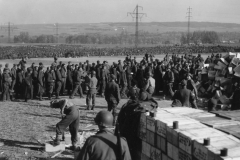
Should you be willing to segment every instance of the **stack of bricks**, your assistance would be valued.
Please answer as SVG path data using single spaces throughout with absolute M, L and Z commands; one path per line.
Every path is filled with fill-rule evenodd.
M 232 136 L 213 128 L 206 125 L 197 120 L 198 118 L 211 117 L 215 117 L 215 115 L 204 111 L 190 108 L 176 107 L 178 108 L 164 108 L 158 109 L 158 111 L 154 113 L 145 113 L 141 115 L 139 129 L 139 137 L 142 141 L 141 150 L 138 151 L 138 160 L 240 160 L 240 144 L 240 140 Z M 234 120 L 234 125 L 236 122 Z

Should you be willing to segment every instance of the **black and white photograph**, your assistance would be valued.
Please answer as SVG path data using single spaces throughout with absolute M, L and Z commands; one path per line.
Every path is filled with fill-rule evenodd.
M 58 0 L 0 0 L 0 160 L 240 160 L 240 0 L 235 0 Z

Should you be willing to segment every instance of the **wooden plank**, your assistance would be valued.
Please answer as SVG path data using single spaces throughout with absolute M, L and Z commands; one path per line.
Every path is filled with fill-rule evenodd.
M 61 142 L 58 146 L 57 144 L 56 146 L 51 144 L 51 142 L 46 142 L 45 145 L 45 152 L 55 152 L 64 151 L 65 149 L 65 142 Z

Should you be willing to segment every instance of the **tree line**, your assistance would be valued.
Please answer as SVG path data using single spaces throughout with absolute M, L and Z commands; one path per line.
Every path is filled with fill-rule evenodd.
M 217 33 L 218 32 L 212 31 L 195 31 L 191 33 L 189 33 L 189 35 L 186 33 L 182 33 L 180 41 L 181 41 L 181 44 L 187 44 L 188 42 L 188 35 L 189 37 L 189 41 L 190 43 L 199 44 L 199 43 L 206 44 L 212 44 L 219 43 L 220 41 L 219 37 Z

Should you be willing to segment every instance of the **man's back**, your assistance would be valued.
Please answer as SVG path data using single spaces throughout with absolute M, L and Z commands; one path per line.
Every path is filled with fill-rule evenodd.
M 181 89 L 176 92 L 173 98 L 174 99 L 178 99 L 182 104 L 182 106 L 189 107 L 190 106 L 189 101 L 190 103 L 190 99 L 191 91 L 185 88 L 183 89 Z
M 120 97 L 119 88 L 118 86 L 115 82 L 111 81 L 113 82 L 109 82 L 106 87 L 105 93 L 105 97 L 107 101 L 118 102 L 120 101 Z
M 117 138 L 113 133 L 113 132 L 107 129 L 106 129 L 98 132 L 96 135 L 89 138 L 88 138 L 77 159 L 78 160 L 117 160 L 118 153 L 120 152 L 120 151 L 118 147 Z M 124 139 L 121 138 L 122 153 L 123 159 L 124 160 L 131 160 L 131 155 L 130 157 L 129 149 L 127 143 Z

